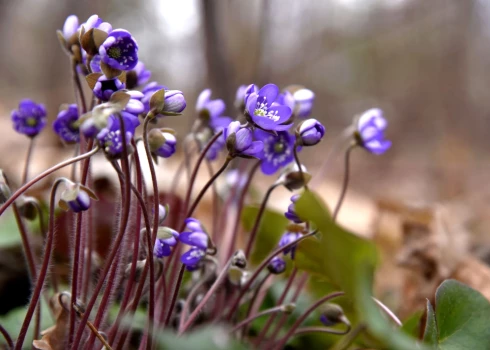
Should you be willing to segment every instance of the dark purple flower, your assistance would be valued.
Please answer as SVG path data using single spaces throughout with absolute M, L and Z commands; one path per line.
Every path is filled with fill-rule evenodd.
M 171 252 L 171 247 L 174 247 L 177 243 L 177 239 L 179 238 L 179 234 L 174 230 L 171 230 L 172 237 L 166 238 L 165 239 L 159 238 L 156 239 L 153 252 L 156 257 L 159 258 L 170 256 Z
M 71 15 L 66 18 L 63 28 L 62 32 L 64 37 L 66 41 L 69 41 L 74 34 L 78 31 L 79 25 L 79 20 L 77 16 L 75 15 Z
M 226 141 L 226 145 L 229 153 L 231 157 L 256 157 L 262 151 L 264 146 L 262 141 L 253 141 L 253 133 L 249 128 L 241 126 L 239 121 L 232 121 L 229 125 L 224 131 L 223 135 Z
M 11 112 L 11 118 L 14 125 L 14 129 L 19 133 L 24 134 L 30 137 L 34 137 L 43 129 L 46 124 L 46 110 L 43 104 L 38 104 L 33 101 L 29 99 L 25 99 L 20 101 L 18 109 Z
M 208 246 L 209 237 L 208 236 L 205 232 L 199 231 L 185 231 L 187 232 L 182 232 L 180 235 L 180 241 L 192 247 L 196 247 L 202 249 L 206 249 Z
M 279 247 L 283 247 L 290 243 L 294 242 L 302 236 L 302 234 L 297 232 L 288 232 L 284 233 L 279 242 Z M 284 255 L 286 255 L 290 253 L 291 259 L 294 259 L 295 255 L 296 245 L 294 245 L 282 251 Z
M 269 263 L 268 268 L 269 272 L 270 272 L 273 274 L 280 274 L 285 271 L 286 267 L 286 263 L 285 260 L 277 256 L 275 256 Z
M 222 115 L 226 107 L 224 101 L 221 99 L 217 99 L 211 100 L 211 95 L 212 91 L 209 89 L 205 89 L 199 94 L 196 104 L 196 111 L 201 119 L 208 121 L 218 117 Z
M 278 103 L 274 103 L 279 93 L 279 90 L 277 86 L 273 84 L 267 84 L 258 91 L 258 93 L 253 93 L 248 97 L 246 105 L 246 112 L 247 120 L 260 129 L 268 131 L 281 131 L 289 129 L 293 124 L 282 125 L 289 120 L 292 112 L 290 108 L 284 105 L 279 105 Z
M 264 174 L 269 175 L 274 174 L 277 170 L 294 160 L 293 148 L 295 145 L 295 137 L 286 131 L 277 132 L 277 136 L 268 133 L 261 130 L 255 130 L 254 134 L 257 140 L 262 141 L 264 145 L 261 153 L 256 156 L 262 160 L 261 165 L 261 169 Z
M 325 129 L 323 125 L 315 119 L 309 119 L 304 121 L 300 124 L 298 128 L 299 144 L 305 146 L 311 146 L 315 145 L 319 143 L 323 137 L 325 133 Z
M 94 14 L 88 18 L 86 22 L 81 25 L 85 28 L 85 32 L 88 32 L 91 28 L 99 29 L 108 33 L 112 32 L 112 26 L 107 22 L 103 22 L 103 21 L 99 16 Z
M 192 248 L 186 252 L 181 256 L 180 260 L 186 267 L 187 271 L 192 271 L 196 270 L 199 266 L 199 264 L 206 254 L 206 250 L 195 247 L 193 248 Z
M 300 197 L 300 195 L 299 194 L 295 194 L 290 198 L 291 202 L 288 207 L 288 211 L 284 214 L 286 218 L 298 224 L 304 222 L 298 216 L 295 210 L 295 204 Z
M 108 118 L 107 126 L 100 131 L 97 135 L 97 140 L 106 153 L 112 156 L 117 156 L 121 154 L 123 147 L 119 117 L 112 115 Z M 137 117 L 129 113 L 122 111 L 121 114 L 123 117 L 126 136 L 126 143 L 129 145 L 134 134 L 136 128 L 140 123 Z
M 359 118 L 357 122 L 357 131 L 355 135 L 357 142 L 368 151 L 375 154 L 382 154 L 391 147 L 391 141 L 385 139 L 384 135 L 384 131 L 387 125 L 387 121 L 383 118 L 383 113 L 380 109 L 374 108 L 363 113 Z
M 157 91 L 163 89 L 167 90 L 168 89 L 165 85 L 160 85 L 156 82 L 150 82 L 152 83 L 148 83 L 143 89 L 142 92 L 144 96 L 141 100 L 144 106 L 144 113 L 148 113 L 150 109 L 149 104 L 152 95 Z
M 78 108 L 76 104 L 70 104 L 67 109 L 60 111 L 56 119 L 53 123 L 53 129 L 55 133 L 59 135 L 62 140 L 68 143 L 78 143 L 80 140 L 80 131 L 79 127 L 74 124 L 79 118 Z
M 127 72 L 126 77 L 126 85 L 128 89 L 133 89 L 137 87 L 141 86 L 147 82 L 150 78 L 151 76 L 151 72 L 145 68 L 145 66 L 143 62 L 139 61 L 136 65 L 132 70 Z
M 68 186 L 68 187 L 60 196 L 60 201 L 66 205 L 74 212 L 79 212 L 84 211 L 89 209 L 91 203 L 89 194 L 85 190 L 81 189 L 79 185 L 72 184 Z
M 101 66 L 100 67 L 101 60 L 101 56 L 98 54 L 97 54 L 93 56 L 91 61 L 90 62 L 90 67 L 93 73 L 102 73 Z
M 185 220 L 186 228 L 185 226 L 185 231 L 190 231 L 195 232 L 193 231 L 205 232 L 205 230 L 200 221 L 194 218 L 190 217 Z
M 117 91 L 125 88 L 125 84 L 117 78 L 111 79 L 107 79 L 106 75 L 102 75 L 98 80 L 95 85 L 93 91 L 95 96 L 103 101 L 108 101 L 113 93 Z
M 311 113 L 313 107 L 313 103 L 315 98 L 315 94 L 311 90 L 304 88 L 296 90 L 293 94 L 294 103 L 295 105 L 293 111 L 294 115 L 300 118 L 304 118 L 308 117 Z
M 175 153 L 177 141 L 175 137 L 172 133 L 166 132 L 162 132 L 162 134 L 164 142 L 158 148 L 155 152 L 158 156 L 165 158 L 169 158 L 170 157 Z
M 99 53 L 101 56 L 102 62 L 115 69 L 124 70 L 129 70 L 134 69 L 138 61 L 138 46 L 135 40 L 128 31 L 121 29 L 118 29 L 111 31 L 106 39 L 99 48 Z

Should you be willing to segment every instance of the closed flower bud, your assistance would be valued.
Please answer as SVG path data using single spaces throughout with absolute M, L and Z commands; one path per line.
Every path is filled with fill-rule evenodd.
M 79 184 L 69 182 L 65 191 L 62 192 L 60 197 L 59 204 L 62 209 L 66 210 L 70 210 L 74 212 L 79 212 L 84 211 L 89 209 L 91 203 L 91 199 L 98 200 L 97 196 L 88 188 Z
M 184 96 L 182 92 L 178 90 L 166 90 L 165 93 L 165 104 L 163 110 L 160 114 L 167 115 L 165 114 L 171 115 L 180 114 L 186 107 L 186 102 Z
M 342 323 L 350 327 L 350 323 L 345 315 L 342 308 L 336 304 L 326 304 L 322 309 L 322 313 L 320 317 L 320 321 L 326 326 L 332 326 L 339 323 Z
M 297 139 L 297 144 L 304 146 L 311 146 L 315 145 L 319 143 L 323 137 L 325 133 L 325 129 L 323 125 L 315 119 L 309 119 L 302 122 L 298 127 L 296 131 Z
M 291 202 L 289 206 L 288 207 L 288 211 L 284 214 L 286 218 L 298 224 L 304 222 L 298 216 L 295 210 L 295 204 L 300 197 L 300 195 L 298 194 L 296 194 L 291 197 Z
M 293 313 L 296 308 L 296 304 L 294 303 L 289 303 L 291 304 L 286 304 L 281 307 L 281 311 L 286 314 L 290 314 Z
M 238 250 L 233 257 L 232 262 L 231 261 L 232 266 L 235 266 L 242 269 L 246 267 L 247 263 L 246 257 L 243 251 L 242 250 Z
M 158 214 L 159 218 L 159 224 L 161 224 L 167 217 L 169 213 L 170 208 L 168 204 L 165 205 L 159 204 L 159 210 Z
M 230 156 L 235 157 L 252 158 L 257 156 L 263 149 L 263 141 L 253 141 L 253 134 L 251 130 L 246 127 L 242 127 L 239 121 L 232 121 L 228 127 L 224 129 L 224 137 L 226 141 L 226 145 Z
M 286 262 L 281 258 L 277 256 L 275 256 L 270 262 L 267 268 L 272 274 L 280 274 L 284 272 L 286 268 Z
M 302 172 L 300 172 L 297 164 L 293 162 L 293 164 L 289 166 L 283 171 L 281 175 L 275 183 L 282 183 L 285 187 L 291 191 L 299 189 L 307 185 L 311 178 L 311 175 L 303 165 L 301 166 Z

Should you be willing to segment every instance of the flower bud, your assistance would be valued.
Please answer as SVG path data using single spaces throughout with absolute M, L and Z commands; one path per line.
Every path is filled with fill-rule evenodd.
M 224 137 L 226 141 L 226 145 L 230 156 L 235 157 L 252 158 L 257 156 L 263 149 L 263 141 L 253 141 L 253 135 L 251 130 L 246 127 L 242 127 L 239 121 L 232 121 L 228 127 L 224 129 Z
M 326 326 L 332 326 L 339 323 L 343 323 L 348 326 L 350 326 L 350 322 L 345 315 L 342 308 L 336 304 L 326 304 L 322 309 L 322 313 L 320 317 L 320 321 Z
M 233 257 L 231 264 L 233 266 L 235 266 L 242 269 L 246 267 L 247 263 L 246 257 L 243 251 L 242 250 L 238 250 Z
M 178 90 L 166 90 L 165 93 L 165 103 L 161 114 L 166 115 L 171 115 L 180 114 L 186 107 L 186 102 L 184 96 L 182 92 Z
M 177 140 L 172 129 L 153 129 L 148 133 L 148 138 L 151 152 L 161 157 L 165 158 L 169 158 L 175 153 L 176 149 Z
M 22 197 L 22 202 L 19 206 L 19 210 L 22 216 L 28 220 L 35 220 L 38 214 L 38 211 L 36 207 L 37 200 L 33 197 Z
M 300 219 L 295 210 L 295 204 L 300 197 L 300 195 L 298 194 L 296 194 L 291 197 L 291 203 L 289 204 L 287 212 L 284 213 L 285 217 L 293 222 L 298 224 L 303 222 L 304 221 Z
M 60 207 L 65 210 L 71 210 L 74 212 L 79 212 L 84 211 L 89 209 L 91 203 L 90 198 L 98 200 L 97 196 L 89 189 L 84 186 L 70 182 L 67 186 L 66 190 L 62 192 L 60 197 L 59 204 Z
M 296 131 L 297 141 L 298 144 L 304 146 L 311 146 L 315 145 L 319 143 L 323 137 L 325 133 L 325 129 L 323 125 L 315 119 L 309 119 L 304 121 L 298 126 Z
M 290 304 L 286 304 L 281 307 L 281 312 L 286 313 L 284 314 L 289 314 L 293 313 L 296 307 L 296 304 L 294 303 L 288 303 Z
M 232 285 L 236 286 L 240 286 L 242 283 L 243 277 L 246 272 L 243 269 L 236 266 L 231 266 L 228 270 L 228 280 Z
M 357 143 L 368 151 L 374 154 L 382 154 L 388 150 L 391 146 L 391 141 L 385 139 L 384 132 L 387 126 L 387 120 L 383 117 L 383 113 L 380 109 L 375 108 L 365 111 L 357 120 L 356 125 L 357 130 L 354 135 L 355 140 Z
M 162 205 L 163 204 L 159 204 L 159 213 L 158 211 L 159 219 L 159 224 L 161 224 L 167 217 L 169 213 L 170 208 L 168 204 Z
M 286 268 L 286 264 L 285 260 L 277 256 L 275 256 L 270 262 L 268 266 L 268 270 L 273 274 L 280 274 L 284 272 Z
M 153 254 L 158 258 L 162 258 L 168 256 L 170 256 L 171 252 L 171 248 L 177 244 L 177 239 L 179 238 L 179 234 L 174 230 L 168 227 L 162 227 L 158 229 L 156 242 L 155 242 Z
M 299 189 L 303 187 L 308 184 L 311 179 L 311 175 L 303 165 L 301 165 L 302 172 L 300 172 L 297 164 L 293 163 L 284 170 L 281 174 L 276 183 L 282 183 L 285 187 L 291 191 Z

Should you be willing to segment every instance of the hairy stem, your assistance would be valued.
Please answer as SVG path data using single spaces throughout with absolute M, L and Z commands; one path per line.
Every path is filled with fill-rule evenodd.
M 344 166 L 344 178 L 340 195 L 339 199 L 333 212 L 332 219 L 335 222 L 346 194 L 349 181 L 349 171 L 350 155 L 352 151 L 356 146 L 357 145 L 353 144 L 347 149 L 345 153 Z

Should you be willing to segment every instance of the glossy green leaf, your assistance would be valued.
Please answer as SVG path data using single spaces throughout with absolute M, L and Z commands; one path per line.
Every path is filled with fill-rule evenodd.
M 371 299 L 372 293 L 373 276 L 377 262 L 377 253 L 374 244 L 347 231 L 334 223 L 329 212 L 319 197 L 311 192 L 307 191 L 301 197 L 296 204 L 296 211 L 302 218 L 311 221 L 318 229 L 322 235 L 320 239 L 316 238 L 308 239 L 299 244 L 296 257 L 297 267 L 323 276 L 331 283 L 346 293 L 346 296 L 352 300 L 356 308 L 360 320 L 367 325 L 367 331 L 372 337 L 386 347 L 402 350 L 422 349 L 423 347 L 410 337 L 395 328 L 380 311 Z
M 423 338 L 424 342 L 432 346 L 437 347 L 438 339 L 438 333 L 435 313 L 433 308 L 429 300 L 427 300 L 427 304 L 426 308 L 427 310 L 427 314 L 426 325 Z
M 288 221 L 282 213 L 281 213 L 266 209 L 263 215 L 257 234 L 255 241 L 256 242 L 252 251 L 251 258 L 252 264 L 257 264 L 269 255 L 272 250 L 276 247 L 279 242 L 280 238 L 285 231 Z M 242 222 L 244 229 L 248 232 L 250 232 L 254 225 L 259 209 L 257 206 L 249 206 L 244 208 L 242 215 Z
M 157 333 L 157 345 L 158 349 L 167 350 L 172 350 L 176 349 L 183 350 L 244 350 L 248 348 L 245 345 L 233 338 L 228 329 L 221 326 L 208 326 L 197 329 L 193 332 L 187 333 L 179 337 L 175 337 L 175 332 L 169 330 Z
M 490 303 L 482 294 L 466 285 L 454 280 L 445 280 L 439 287 L 436 292 L 436 301 L 435 310 L 438 333 L 438 341 L 439 349 L 446 350 L 466 349 L 479 350 L 485 350 L 490 348 L 490 329 L 489 325 L 490 315 Z

